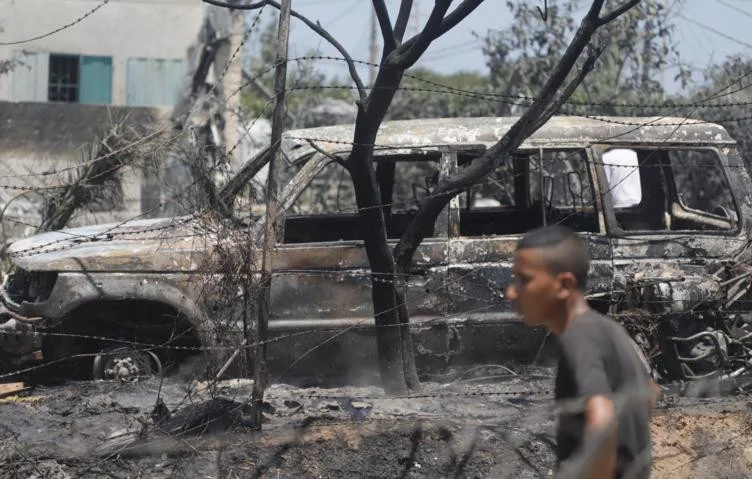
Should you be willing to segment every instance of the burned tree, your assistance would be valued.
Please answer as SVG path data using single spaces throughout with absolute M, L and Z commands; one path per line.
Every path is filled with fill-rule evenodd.
M 418 388 L 419 382 L 415 365 L 406 299 L 407 286 L 405 279 L 410 272 L 414 253 L 424 237 L 426 229 L 432 225 L 451 198 L 464 188 L 480 181 L 490 173 L 530 135 L 540 128 L 572 94 L 591 70 L 604 47 L 591 43 L 598 29 L 614 20 L 638 4 L 640 0 L 627 0 L 608 13 L 603 13 L 604 0 L 594 0 L 565 52 L 559 60 L 536 99 L 502 138 L 470 167 L 443 180 L 423 202 L 393 252 L 388 245 L 386 228 L 389 212 L 379 188 L 373 160 L 377 134 L 406 71 L 416 63 L 435 40 L 458 25 L 481 4 L 484 0 L 465 0 L 451 10 L 452 0 L 438 0 L 421 32 L 409 39 L 404 39 L 413 4 L 412 0 L 402 0 L 394 24 L 384 0 L 374 0 L 373 4 L 379 24 L 384 45 L 375 81 L 369 93 L 364 86 L 347 51 L 321 27 L 293 11 L 292 16 L 303 21 L 338 49 L 348 63 L 350 73 L 358 91 L 357 114 L 350 155 L 344 163 L 352 178 L 364 241 L 372 275 L 372 291 L 380 369 L 385 387 L 392 392 Z M 281 8 L 277 2 L 266 0 L 244 5 L 236 5 L 214 0 L 203 0 L 211 4 L 250 10 L 266 5 Z

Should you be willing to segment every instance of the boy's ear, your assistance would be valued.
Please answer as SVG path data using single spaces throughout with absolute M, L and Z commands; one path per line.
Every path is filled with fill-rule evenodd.
M 558 279 L 562 287 L 562 291 L 570 292 L 578 288 L 576 277 L 570 272 L 563 272 L 558 275 Z

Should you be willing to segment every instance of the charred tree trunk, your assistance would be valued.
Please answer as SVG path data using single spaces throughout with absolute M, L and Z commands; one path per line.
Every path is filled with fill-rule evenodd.
M 409 326 L 409 317 L 406 301 L 406 276 L 398 273 L 394 255 L 388 245 L 385 213 L 389 214 L 390 208 L 384 207 L 373 163 L 373 153 L 378 131 L 406 70 L 416 62 L 434 40 L 457 24 L 478 6 L 483 0 L 466 0 L 447 16 L 451 0 L 438 0 L 422 32 L 401 44 L 413 2 L 407 0 L 402 3 L 393 29 L 384 0 L 374 0 L 373 4 L 384 41 L 382 60 L 370 94 L 359 102 L 352 149 L 348 163 L 355 191 L 367 255 L 372 272 L 372 298 L 374 308 L 380 371 L 385 388 L 393 393 L 418 388 L 419 384 Z
M 387 241 L 386 219 L 382 205 L 381 194 L 372 163 L 374 147 L 378 130 L 401 80 L 403 72 L 399 70 L 381 68 L 377 76 L 372 93 L 363 104 L 359 105 L 354 134 L 354 144 L 348 164 L 354 187 L 364 238 L 366 252 L 372 272 L 372 295 L 377 333 L 377 346 L 381 376 L 387 390 L 395 392 L 404 391 L 409 387 L 404 368 L 402 342 L 399 327 L 400 322 L 395 282 L 396 265 Z

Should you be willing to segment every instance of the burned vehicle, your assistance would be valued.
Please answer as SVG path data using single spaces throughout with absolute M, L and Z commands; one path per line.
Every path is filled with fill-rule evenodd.
M 553 117 L 481 183 L 456 193 L 418 249 L 409 281 L 408 299 L 417 363 L 424 372 L 482 363 L 533 362 L 552 347 L 544 331 L 525 329 L 502 294 L 511 276 L 511 259 L 518 238 L 533 227 L 556 223 L 571 226 L 588 240 L 593 261 L 586 290 L 593 306 L 623 323 L 663 380 L 687 380 L 711 375 L 734 376 L 752 372 L 752 314 L 746 309 L 752 277 L 749 250 L 752 182 L 734 141 L 721 125 L 683 118 Z M 221 194 L 230 220 L 204 213 L 175 218 L 134 221 L 41 234 L 14 243 L 7 252 L 16 269 L 3 281 L 2 300 L 19 333 L 39 340 L 46 361 L 62 362 L 69 357 L 87 358 L 87 371 L 96 378 L 124 377 L 160 369 L 160 365 L 199 351 L 232 350 L 242 330 L 243 305 L 233 287 L 221 294 L 207 286 L 218 282 L 217 254 L 247 258 L 250 245 L 235 241 L 232 231 L 260 232 L 262 223 L 241 203 L 250 180 L 265 162 L 264 151 L 228 182 Z M 269 356 L 280 375 L 347 371 L 373 363 L 376 355 L 369 271 L 353 189 L 346 167 L 354 126 L 344 125 L 286 132 L 283 147 L 287 161 L 280 194 L 280 228 L 272 258 L 273 269 Z M 443 177 L 469 166 L 504 135 L 516 117 L 413 120 L 384 122 L 378 134 L 374 161 L 387 219 L 387 238 L 395 245 L 423 199 Z M 251 255 L 252 271 L 258 271 L 261 255 Z

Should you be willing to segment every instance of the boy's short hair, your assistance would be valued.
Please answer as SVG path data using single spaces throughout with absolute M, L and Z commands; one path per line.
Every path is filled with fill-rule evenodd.
M 553 274 L 559 274 L 565 272 L 571 272 L 575 277 L 578 288 L 582 290 L 585 288 L 589 266 L 589 253 L 587 245 L 580 236 L 571 229 L 561 225 L 552 225 L 537 228 L 528 232 L 518 241 L 516 249 L 538 248 L 544 251 L 543 255 L 545 264 Z

